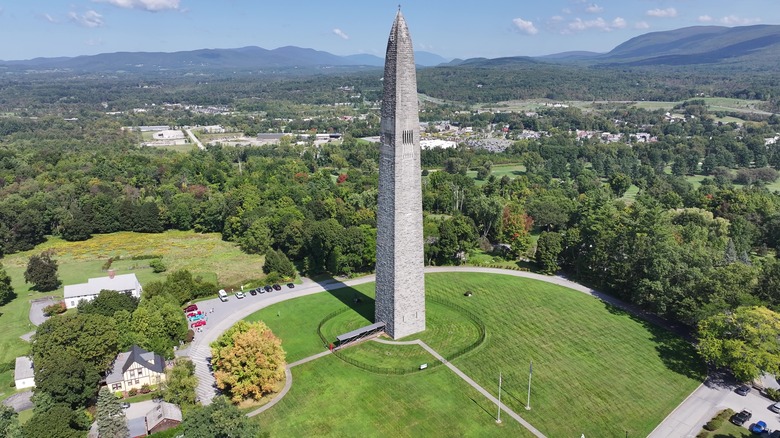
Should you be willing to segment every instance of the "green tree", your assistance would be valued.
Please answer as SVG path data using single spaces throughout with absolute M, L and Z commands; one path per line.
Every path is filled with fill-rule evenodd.
M 0 262 L 0 306 L 1 306 L 9 302 L 16 297 L 16 295 L 11 285 L 11 279 L 5 270 L 2 264 Z
M 195 368 L 194 363 L 189 360 L 179 359 L 171 369 L 167 370 L 164 384 L 164 399 L 169 402 L 180 405 L 195 405 L 196 401 L 196 395 L 195 391 L 198 383 L 197 379 L 194 374 Z
M 235 403 L 248 399 L 260 400 L 264 394 L 272 392 L 285 377 L 285 353 L 281 346 L 281 342 L 262 321 L 251 323 L 240 321 L 211 343 L 212 361 L 217 386 L 228 394 Z
M 18 418 L 18 414 L 11 407 L 0 404 L 0 436 L 7 438 L 22 438 L 22 430 Z
M 543 274 L 554 274 L 559 268 L 558 260 L 560 255 L 563 250 L 563 238 L 560 233 L 544 231 L 539 237 L 537 244 L 536 254 L 535 254 L 537 263 L 541 266 Z
M 611 175 L 609 179 L 609 185 L 614 195 L 619 198 L 622 197 L 631 185 L 632 182 L 630 177 L 623 173 L 618 172 Z
M 119 400 L 105 385 L 99 392 L 97 403 L 97 418 L 98 432 L 100 437 L 113 438 L 125 438 L 129 436 L 129 432 L 126 420 L 126 417 Z
M 84 416 L 83 412 L 77 412 L 72 410 L 65 405 L 58 404 L 45 411 L 37 412 L 27 421 L 23 427 L 23 436 L 26 438 L 80 438 L 85 436 L 87 428 L 84 427 Z
M 129 312 L 133 312 L 137 308 L 139 300 L 131 295 L 127 293 L 109 290 L 102 290 L 93 300 L 89 301 L 83 300 L 79 302 L 78 309 L 79 313 L 87 313 L 98 314 L 106 316 L 113 316 L 118 310 L 125 310 Z
M 97 370 L 90 364 L 82 360 L 71 352 L 66 351 L 56 356 L 49 356 L 44 361 L 35 361 L 35 379 L 36 389 L 50 394 L 55 402 L 67 404 L 72 408 L 84 407 L 88 401 L 93 398 L 97 390 L 100 376 Z
M 60 280 L 57 276 L 58 266 L 57 261 L 51 258 L 51 253 L 44 252 L 39 255 L 35 255 L 31 256 L 28 262 L 27 267 L 24 273 L 25 283 L 32 283 L 35 289 L 42 292 L 54 290 L 58 288 L 60 284 Z
M 239 244 L 242 250 L 251 254 L 262 254 L 269 248 L 273 241 L 270 229 L 263 220 L 255 220 L 239 239 Z
M 258 424 L 252 421 L 237 408 L 229 403 L 226 398 L 221 396 L 215 398 L 210 405 L 203 407 L 196 407 L 185 416 L 182 425 L 186 438 L 255 438 L 262 436 Z
M 112 318 L 95 314 L 56 315 L 39 326 L 32 340 L 32 357 L 35 365 L 46 363 L 51 359 L 55 364 L 58 357 L 68 353 L 90 365 L 96 370 L 104 371 L 115 358 L 118 351 L 118 340 L 119 336 L 115 322 Z
M 780 371 L 780 314 L 763 307 L 741 307 L 732 312 L 726 312 L 707 318 L 700 322 L 698 327 L 699 351 L 706 360 L 716 366 L 730 368 L 736 377 L 743 381 L 750 381 L 763 373 L 776 374 Z
M 295 266 L 294 265 L 285 254 L 280 251 L 269 249 L 265 255 L 265 260 L 263 268 L 263 272 L 266 274 L 270 274 L 272 272 L 276 272 L 286 278 L 294 278 L 296 274 Z

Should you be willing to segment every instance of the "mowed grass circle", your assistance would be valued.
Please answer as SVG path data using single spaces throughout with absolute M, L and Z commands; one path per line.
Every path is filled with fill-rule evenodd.
M 703 381 L 705 369 L 693 346 L 676 336 L 583 293 L 549 283 L 507 275 L 465 272 L 426 274 L 426 297 L 452 303 L 477 316 L 486 326 L 486 341 L 475 351 L 452 360 L 453 364 L 496 397 L 499 372 L 503 375 L 502 401 L 548 436 L 646 436 Z M 526 436 L 510 417 L 503 418 L 503 429 L 495 425 L 495 407 L 444 366 L 408 375 L 380 375 L 362 370 L 331 356 L 292 369 L 293 385 L 287 396 L 271 409 L 255 418 L 274 436 Z M 251 319 L 263 319 L 281 339 L 290 362 L 325 350 L 316 328 L 326 315 L 345 308 L 371 322 L 373 310 L 350 308 L 356 295 L 364 302 L 372 302 L 375 284 L 369 283 L 286 301 L 257 312 Z M 442 354 L 458 349 L 453 338 L 442 337 L 442 331 L 425 331 L 417 337 Z M 530 411 L 525 411 L 530 361 L 534 360 Z M 366 351 L 363 359 L 383 357 L 380 351 Z M 440 313 L 429 305 L 429 317 Z
M 456 306 L 430 298 L 426 303 L 426 330 L 399 340 L 400 342 L 423 338 L 436 340 L 437 344 L 444 347 L 438 352 L 450 361 L 466 350 L 470 351 L 479 346 L 484 340 L 483 331 L 485 326 L 472 315 L 466 314 Z M 405 374 L 421 371 L 420 367 L 423 363 L 428 368 L 441 364 L 418 345 L 410 345 L 388 344 L 371 341 L 365 341 L 338 350 L 338 356 L 353 365 L 379 374 Z M 373 299 L 366 302 L 361 301 L 354 306 L 366 306 L 366 311 L 361 313 L 344 311 L 329 315 L 321 322 L 320 335 L 334 344 L 337 336 L 373 323 L 365 318 L 363 314 L 372 314 L 374 307 Z M 383 335 L 383 339 L 390 339 Z

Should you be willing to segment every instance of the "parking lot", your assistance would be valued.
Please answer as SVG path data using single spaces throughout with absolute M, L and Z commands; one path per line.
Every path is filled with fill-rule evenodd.
M 760 420 L 764 421 L 771 431 L 780 429 L 780 414 L 774 413 L 768 409 L 774 402 L 762 396 L 753 388 L 747 396 L 741 396 L 732 390 L 725 397 L 722 401 L 720 409 L 730 408 L 738 412 L 744 409 L 752 412 L 752 418 L 742 426 L 747 428 L 752 424 Z

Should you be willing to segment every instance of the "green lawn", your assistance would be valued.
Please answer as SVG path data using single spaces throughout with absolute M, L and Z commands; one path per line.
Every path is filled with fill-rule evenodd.
M 726 420 L 721 427 L 714 432 L 711 432 L 705 437 L 710 438 L 747 438 L 759 436 L 751 433 L 746 427 L 737 426 L 733 424 Z
M 513 179 L 518 176 L 525 174 L 526 170 L 525 166 L 521 164 L 501 164 L 499 165 L 493 165 L 491 169 L 491 175 L 494 175 L 497 179 L 501 179 L 503 176 L 507 176 Z M 468 177 L 475 179 L 475 183 L 479 186 L 483 185 L 487 180 L 476 180 L 477 175 L 477 171 L 471 170 L 466 173 Z
M 334 356 L 327 357 L 293 368 L 293 385 L 289 393 L 273 408 L 256 417 L 265 432 L 269 432 L 272 437 L 460 437 L 528 437 L 533 436 L 505 414 L 500 425 L 495 422 L 496 410 L 493 404 L 443 366 L 419 373 L 401 376 L 384 376 L 364 371 L 347 364 Z
M 30 256 L 48 249 L 53 250 L 59 266 L 58 274 L 63 285 L 86 282 L 90 277 L 98 277 L 107 275 L 102 266 L 110 256 L 120 256 L 124 258 L 113 263 L 112 267 L 118 274 L 135 272 L 142 285 L 155 280 L 163 280 L 168 273 L 156 274 L 148 267 L 149 260 L 131 260 L 132 256 L 155 254 L 162 255 L 169 272 L 180 269 L 187 269 L 197 275 L 226 287 L 236 287 L 253 279 L 262 278 L 263 257 L 244 254 L 236 245 L 222 240 L 218 233 L 202 234 L 179 231 L 170 231 L 159 234 L 147 234 L 124 232 L 96 236 L 84 242 L 67 242 L 57 238 L 51 238 L 33 250 L 5 256 L 0 261 L 12 279 L 12 286 L 17 295 L 15 299 L 0 308 L 0 386 L 0 399 L 4 399 L 13 393 L 13 372 L 15 357 L 29 353 L 29 344 L 18 337 L 35 329 L 29 320 L 30 300 L 51 295 L 61 297 L 63 288 L 44 294 L 30 290 L 30 285 L 24 283 L 23 274 Z
M 504 377 L 503 401 L 548 436 L 624 436 L 645 436 L 696 387 L 705 376 L 693 348 L 681 340 L 584 294 L 547 283 L 501 275 L 467 273 L 427 274 L 426 287 L 428 296 L 456 304 L 475 314 L 487 327 L 487 341 L 476 350 L 452 362 L 496 396 L 496 381 L 500 371 Z M 456 435 L 491 436 L 497 433 L 487 413 L 495 407 L 477 395 L 463 411 L 462 394 L 470 390 L 444 367 L 402 376 L 385 376 L 361 370 L 330 356 L 293 369 L 294 381 L 292 390 L 278 406 L 259 416 L 259 421 L 276 436 L 368 436 L 388 434 L 375 423 L 390 409 L 393 413 L 393 436 L 432 435 L 426 427 L 443 418 Z M 317 331 L 318 323 L 327 315 L 352 303 L 355 296 L 363 301 L 344 318 L 353 325 L 371 321 L 372 283 L 283 302 L 256 313 L 252 319 L 264 319 L 282 340 L 290 362 L 323 350 Z M 445 329 L 449 317 L 440 315 L 445 306 L 428 305 L 428 330 L 416 336 L 444 354 L 459 341 L 459 320 Z M 362 360 L 387 356 L 391 349 L 361 346 L 352 354 Z M 388 362 L 427 360 L 413 349 L 394 353 Z M 533 358 L 534 368 L 531 411 L 525 411 L 528 365 Z M 437 405 L 425 405 L 424 415 L 419 400 L 431 397 L 430 391 L 437 393 Z M 473 291 L 473 297 L 463 297 L 465 290 Z M 474 430 L 475 415 L 481 428 Z M 505 426 L 514 421 L 506 417 Z

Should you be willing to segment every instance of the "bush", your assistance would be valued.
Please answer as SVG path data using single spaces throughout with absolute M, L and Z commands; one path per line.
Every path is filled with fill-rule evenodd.
M 134 256 L 130 259 L 135 260 L 141 260 L 158 259 L 162 259 L 163 256 L 158 254 L 147 254 L 143 255 L 140 255 Z
M 105 271 L 111 268 L 112 265 L 115 260 L 119 258 L 120 257 L 111 257 L 103 264 L 101 269 Z
M 190 329 L 189 329 L 185 338 L 185 342 L 189 343 L 193 341 L 195 334 L 194 330 Z
M 44 307 L 43 311 L 44 315 L 48 316 L 52 316 L 56 314 L 60 314 L 65 312 L 67 310 L 64 301 L 59 302 L 55 303 L 48 306 Z
M 150 391 L 151 393 L 151 388 L 148 384 L 144 384 L 139 391 L 142 394 L 148 394 Z
M 726 409 L 721 411 L 714 417 L 710 421 L 705 424 L 704 428 L 705 430 L 713 432 L 719 429 L 727 419 L 734 415 L 736 413 L 731 409 Z
M 767 396 L 774 401 L 780 401 L 780 390 L 779 390 L 772 388 L 766 388 L 765 391 Z
M 152 259 L 149 263 L 149 265 L 152 269 L 154 273 L 161 273 L 166 271 L 167 267 L 161 259 Z
M 138 394 L 138 390 L 135 388 L 128 390 L 128 394 L 130 397 L 134 396 Z

